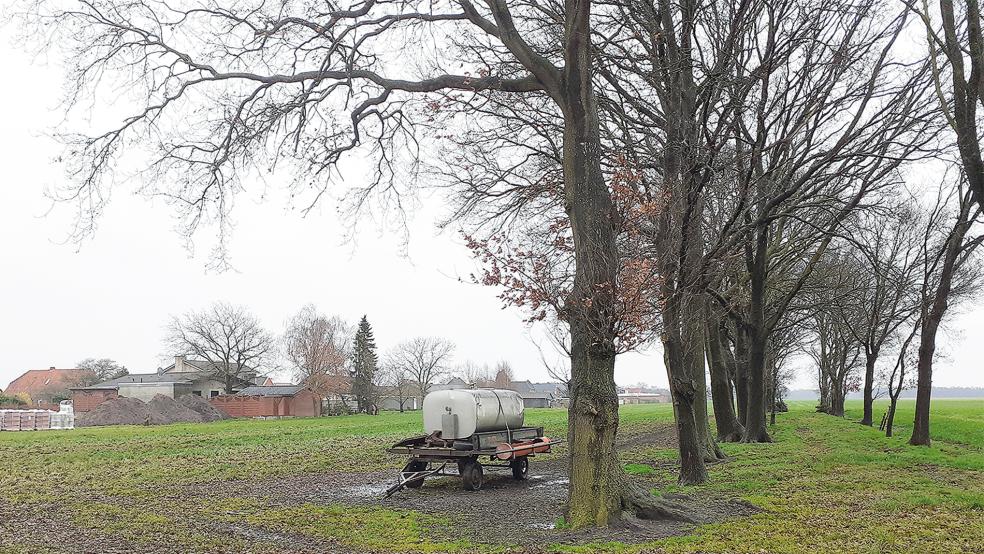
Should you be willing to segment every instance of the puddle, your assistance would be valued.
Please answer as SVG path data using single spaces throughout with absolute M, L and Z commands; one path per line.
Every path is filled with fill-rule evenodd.
M 551 487 L 561 485 L 567 485 L 569 482 L 569 480 L 565 478 L 563 479 L 556 479 L 545 481 L 541 483 L 538 483 L 530 487 L 534 489 L 541 488 Z
M 361 498 L 382 496 L 388 488 L 394 484 L 393 482 L 375 482 L 363 484 L 341 487 L 333 491 L 333 494 L 343 496 Z

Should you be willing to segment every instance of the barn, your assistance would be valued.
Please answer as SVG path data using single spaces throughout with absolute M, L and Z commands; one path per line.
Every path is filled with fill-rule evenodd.
M 233 417 L 312 417 L 321 415 L 321 399 L 310 389 L 301 385 L 265 385 L 247 387 L 235 395 L 223 395 L 210 399 L 212 405 Z

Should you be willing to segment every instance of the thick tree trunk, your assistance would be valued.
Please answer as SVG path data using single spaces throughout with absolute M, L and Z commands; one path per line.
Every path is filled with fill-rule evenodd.
M 681 466 L 678 482 L 687 485 L 705 483 L 708 477 L 705 462 L 704 450 L 698 431 L 694 406 L 696 394 L 695 383 L 686 370 L 684 359 L 684 346 L 678 335 L 671 331 L 663 333 L 664 360 L 667 370 L 677 429 L 678 446 Z M 664 317 L 668 316 L 671 320 L 675 319 L 675 310 L 671 308 L 665 311 Z
M 766 427 L 766 351 L 768 344 L 765 313 L 765 291 L 767 276 L 767 248 L 769 240 L 769 232 L 768 225 L 758 227 L 756 234 L 756 242 L 749 269 L 751 289 L 750 299 L 749 340 L 748 391 L 743 442 L 772 442 Z
M 929 446 L 931 442 L 929 428 L 933 364 L 936 346 L 936 336 L 941 318 L 936 318 L 932 312 L 924 323 L 920 341 L 917 366 L 917 388 L 915 414 L 912 434 L 909 443 L 913 445 L 920 445 Z
M 726 346 L 723 341 L 721 329 L 718 320 L 709 314 L 707 325 L 707 361 L 710 369 L 711 395 L 718 440 L 724 442 L 739 442 L 744 432 L 743 427 L 738 421 L 734 410 L 727 362 L 723 351 Z
M 866 361 L 864 385 L 863 408 L 863 416 L 860 424 L 871 426 L 873 425 L 873 405 L 874 371 L 876 362 L 878 355 L 878 351 L 873 349 L 866 351 Z
M 701 309 L 692 311 L 697 317 L 687 317 L 684 322 L 685 342 L 687 346 L 685 353 L 685 362 L 695 386 L 694 407 L 694 416 L 696 429 L 703 453 L 704 461 L 709 462 L 715 462 L 724 458 L 724 453 L 719 448 L 710 431 L 707 396 L 707 385 L 704 344 L 705 325 L 703 316 L 707 310 Z M 702 298 L 700 304 L 703 304 Z
M 839 417 L 844 417 L 844 407 L 846 395 L 846 392 L 842 383 L 834 382 L 836 383 L 832 383 L 830 397 L 830 407 L 828 411 L 828 414 Z
M 616 284 L 619 261 L 615 234 L 616 214 L 601 167 L 601 146 L 597 102 L 591 77 L 590 0 L 565 0 L 565 66 L 559 89 L 553 93 L 564 114 L 563 161 L 566 212 L 569 218 L 574 243 L 575 273 L 573 288 L 564 306 L 571 328 L 571 373 L 568 441 L 570 478 L 566 516 L 567 523 L 573 527 L 606 526 L 619 518 L 625 509 L 641 517 L 689 520 L 678 508 L 630 485 L 615 450 L 618 421 L 618 400 L 614 381 L 615 345 L 614 329 Z

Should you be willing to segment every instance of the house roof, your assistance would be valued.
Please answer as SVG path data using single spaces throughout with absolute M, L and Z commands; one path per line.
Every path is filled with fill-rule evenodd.
M 240 396 L 293 396 L 306 388 L 304 385 L 268 385 L 264 386 L 251 386 L 244 389 L 237 394 Z
M 4 391 L 11 395 L 23 393 L 30 395 L 47 389 L 68 388 L 78 384 L 84 378 L 93 374 L 87 370 L 79 369 L 58 369 L 53 367 L 48 369 L 36 370 L 29 370 L 11 382 Z
M 179 383 L 189 384 L 202 379 L 219 379 L 216 375 L 210 372 L 200 371 L 189 371 L 177 373 L 154 373 L 130 374 L 117 378 L 101 382 L 88 387 L 75 387 L 83 390 L 107 389 L 115 389 L 122 385 L 128 384 Z M 238 384 L 242 386 L 248 386 L 252 383 L 240 379 Z

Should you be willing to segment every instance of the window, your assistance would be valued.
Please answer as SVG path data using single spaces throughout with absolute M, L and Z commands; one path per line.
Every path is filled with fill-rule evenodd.
M 191 394 L 201 397 L 202 395 L 202 391 L 196 390 L 191 392 L 193 393 Z
M 211 390 L 210 393 L 210 398 L 214 398 L 218 396 L 219 396 L 220 392 L 221 391 L 215 390 Z

